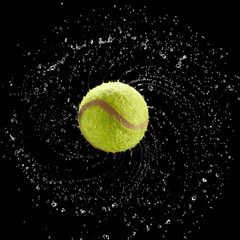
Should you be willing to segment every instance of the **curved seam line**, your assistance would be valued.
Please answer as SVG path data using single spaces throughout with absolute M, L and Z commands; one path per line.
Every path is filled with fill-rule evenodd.
M 121 123 L 121 124 L 127 128 L 131 129 L 136 130 L 144 128 L 148 125 L 148 120 L 143 123 L 142 123 L 138 125 L 134 125 L 123 118 L 116 110 L 112 108 L 112 106 L 103 100 L 99 100 L 101 99 L 97 100 L 93 100 L 89 102 L 82 106 L 79 112 L 79 116 L 78 118 L 80 124 L 80 120 L 84 112 L 88 107 L 95 106 L 99 106 L 111 115 L 115 117 L 115 119 Z

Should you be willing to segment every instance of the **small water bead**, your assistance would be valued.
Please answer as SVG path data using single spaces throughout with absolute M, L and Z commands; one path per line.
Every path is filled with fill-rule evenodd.
M 194 195 L 191 197 L 192 201 L 196 201 L 197 197 L 198 196 Z
M 57 205 L 57 203 L 53 201 L 52 201 L 51 205 L 52 207 L 56 207 Z
M 153 91 L 153 89 L 154 89 L 152 85 L 148 85 L 148 89 L 151 91 Z
M 109 240 L 110 238 L 110 236 L 106 234 L 105 234 L 101 237 L 105 240 Z
M 207 179 L 206 178 L 202 178 L 202 182 L 206 183 L 207 181 Z

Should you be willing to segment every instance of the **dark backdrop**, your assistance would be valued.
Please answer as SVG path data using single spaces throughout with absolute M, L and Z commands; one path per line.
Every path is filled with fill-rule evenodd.
M 1 37 L 4 42 L 2 45 L 2 76 L 1 81 L 5 81 L 19 65 L 18 56 L 17 43 L 20 43 L 27 48 L 31 48 L 39 40 L 39 36 L 56 23 L 60 22 L 63 17 L 79 13 L 79 9 L 97 8 L 109 4 L 104 1 L 99 1 L 95 3 L 91 1 L 66 1 L 62 6 L 59 1 L 24 1 L 10 1 L 4 6 L 1 2 L 1 26 Z M 180 19 L 195 30 L 205 35 L 207 39 L 218 47 L 224 47 L 229 53 L 229 64 L 231 71 L 239 74 L 240 66 L 239 55 L 240 57 L 240 37 L 239 30 L 240 16 L 238 12 L 238 4 L 236 0 L 234 4 L 229 1 L 193 1 L 189 2 L 177 1 L 155 1 L 145 1 L 145 4 L 150 6 L 154 14 L 158 14 L 169 12 L 176 13 Z M 239 193 L 238 164 L 236 159 L 231 168 L 230 180 L 224 189 L 224 195 L 218 202 L 216 206 L 204 223 L 201 230 L 192 234 L 192 239 L 196 240 L 199 239 L 233 239 L 238 236 L 239 214 Z M 16 182 L 25 180 L 16 174 L 14 164 L 5 160 L 2 166 L 2 171 L 4 179 L 3 183 L 4 187 L 1 195 L 4 201 L 3 209 L 6 214 L 4 214 L 4 228 L 7 232 L 5 239 L 12 239 L 11 235 L 15 234 L 19 235 L 19 239 L 24 239 L 24 231 L 29 231 L 29 229 L 23 230 L 14 225 L 15 220 L 21 212 L 22 205 L 24 205 L 24 211 L 29 211 L 28 214 L 31 215 L 31 208 L 26 207 L 31 205 L 31 193 L 30 186 L 26 181 L 24 194 L 21 199 L 15 199 Z M 132 3 L 137 6 L 143 5 L 138 1 L 121 1 L 121 3 Z M 6 101 L 1 101 L 2 109 L 7 108 Z M 2 100 L 6 96 L 1 92 Z M 4 121 L 4 110 L 2 116 Z

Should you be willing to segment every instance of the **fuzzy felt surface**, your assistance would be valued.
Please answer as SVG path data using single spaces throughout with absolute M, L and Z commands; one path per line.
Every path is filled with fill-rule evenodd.
M 86 109 L 79 120 L 79 126 L 83 135 L 90 144 L 97 148 L 107 152 L 120 152 L 135 147 L 142 139 L 147 129 L 147 125 L 140 129 L 130 129 L 122 125 L 121 122 L 117 121 L 115 117 L 102 109 L 101 106 L 91 106 Z M 94 100 L 100 99 L 103 100 L 109 104 L 126 120 L 134 125 L 138 125 L 147 121 L 148 123 L 148 110 L 147 105 L 142 95 L 138 91 L 126 84 L 119 82 L 110 82 L 108 83 L 104 83 L 89 91 L 82 101 L 79 107 L 79 111 L 81 110 L 82 106 Z

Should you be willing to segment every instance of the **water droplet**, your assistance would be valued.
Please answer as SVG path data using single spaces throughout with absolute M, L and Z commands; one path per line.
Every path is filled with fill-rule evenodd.
M 55 70 L 55 69 L 57 65 L 58 64 L 54 64 L 51 66 L 50 67 L 47 71 L 51 71 Z
M 107 208 L 106 207 L 102 207 L 102 210 L 105 212 L 107 212 Z
M 82 209 L 80 209 L 80 213 L 83 215 L 86 214 L 86 210 Z
M 153 86 L 152 85 L 148 85 L 148 89 L 151 91 L 153 91 Z
M 12 141 L 15 141 L 16 138 L 10 134 L 10 137 Z
M 105 234 L 102 236 L 104 240 L 109 240 L 110 238 L 110 236 L 106 234 Z
M 206 178 L 202 178 L 202 182 L 207 182 L 207 179 Z
M 177 69 L 178 68 L 181 68 L 182 64 L 182 62 L 180 61 L 175 65 Z
M 57 205 L 57 203 L 53 201 L 52 201 L 51 205 L 52 207 L 56 207 Z
M 169 225 L 171 222 L 170 218 L 169 220 L 168 218 L 165 223 L 167 225 Z
M 196 195 L 194 195 L 191 197 L 192 201 L 196 201 L 196 197 L 197 199 Z
M 148 225 L 146 225 L 146 231 L 149 232 L 150 230 L 150 226 Z
M 115 208 L 119 205 L 117 203 L 113 203 L 111 206 L 113 207 L 111 208 Z
M 119 32 L 121 35 L 122 31 L 122 29 L 119 25 L 118 27 Z

